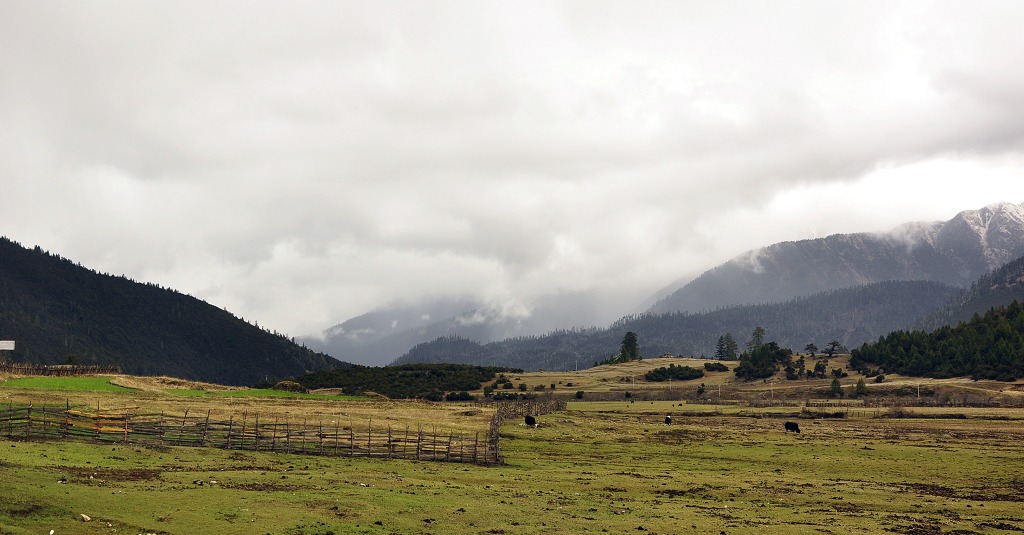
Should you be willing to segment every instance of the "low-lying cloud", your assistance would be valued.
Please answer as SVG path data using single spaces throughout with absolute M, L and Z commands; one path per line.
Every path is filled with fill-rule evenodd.
M 445 2 L 433 4 L 362 2 L 179 2 L 168 4 L 111 1 L 0 4 L 0 168 L 4 185 L 3 234 L 30 246 L 36 244 L 93 268 L 180 289 L 273 329 L 297 335 L 312 333 L 393 300 L 430 295 L 472 295 L 502 311 L 529 314 L 530 303 L 546 295 L 581 292 L 614 297 L 604 317 L 626 314 L 655 290 L 762 244 L 841 232 L 887 230 L 904 221 L 943 219 L 990 202 L 1024 202 L 1021 151 L 1024 140 L 1024 49 L 1016 45 L 1023 8 L 1017 3 L 697 3 Z

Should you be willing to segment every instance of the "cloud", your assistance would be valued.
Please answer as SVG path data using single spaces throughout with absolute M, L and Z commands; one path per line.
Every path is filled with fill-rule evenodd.
M 373 2 L 179 2 L 172 4 L 107 1 L 0 4 L 0 164 L 4 183 L 3 233 L 23 243 L 40 245 L 91 267 L 180 289 L 291 335 L 311 333 L 396 299 L 430 295 L 473 295 L 507 313 L 528 314 L 534 301 L 551 294 L 592 292 L 606 297 L 608 319 L 626 312 L 656 289 L 764 244 L 840 232 L 887 230 L 904 221 L 947 219 L 958 211 L 998 201 L 1022 202 L 1023 77 L 1015 23 L 1024 11 L 1017 3 L 653 2 L 638 6 L 600 2 L 443 2 L 428 4 Z

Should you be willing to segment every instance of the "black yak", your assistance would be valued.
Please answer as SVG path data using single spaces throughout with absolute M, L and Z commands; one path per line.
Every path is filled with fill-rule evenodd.
M 525 418 L 525 423 L 527 426 L 536 427 L 537 423 L 535 417 L 531 415 L 526 415 Z
M 667 415 L 664 420 L 664 423 L 667 425 L 671 425 L 672 421 L 672 419 L 670 415 Z
M 791 431 L 796 433 L 800 433 L 800 429 L 798 423 L 789 421 L 784 424 L 786 432 L 790 432 Z

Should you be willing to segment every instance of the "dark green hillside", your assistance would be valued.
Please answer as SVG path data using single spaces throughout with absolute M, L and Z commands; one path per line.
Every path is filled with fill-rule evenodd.
M 833 339 L 848 347 L 873 340 L 894 330 L 917 324 L 923 316 L 936 309 L 957 293 L 956 289 L 939 283 L 922 281 L 892 281 L 826 292 L 783 303 L 732 307 L 700 314 L 676 313 L 635 315 L 621 319 L 606 329 L 560 330 L 544 336 L 515 338 L 481 345 L 457 336 L 444 337 L 415 347 L 395 363 L 432 362 L 452 362 L 496 366 L 501 365 L 529 369 L 568 370 L 587 367 L 618 352 L 624 332 L 634 332 L 638 335 L 641 357 L 656 357 L 666 353 L 680 355 L 713 356 L 718 338 L 728 332 L 743 344 L 756 326 L 764 326 L 769 337 L 783 347 L 802 348 L 810 342 L 822 346 Z
M 919 327 L 923 330 L 932 330 L 945 325 L 953 325 L 969 319 L 975 314 L 982 314 L 992 308 L 1008 304 L 1016 300 L 1024 302 L 1024 257 L 1012 261 L 982 277 L 970 287 L 937 311 L 926 318 Z
M 5 238 L 0 238 L 0 339 L 16 340 L 16 350 L 0 356 L 11 362 L 58 364 L 72 358 L 81 364 L 115 364 L 127 373 L 143 375 L 166 375 L 231 385 L 248 385 L 342 365 L 339 361 L 297 345 L 282 335 L 268 332 L 203 301 L 165 288 L 98 273 L 36 248 L 29 250 Z
M 878 366 L 886 373 L 942 378 L 962 376 L 971 376 L 977 379 L 993 379 L 1011 381 L 1024 376 L 1024 309 L 1018 300 L 1009 305 L 993 308 L 982 316 L 976 315 L 970 320 L 953 327 L 945 326 L 929 333 L 922 331 L 896 331 L 870 344 L 866 344 L 852 352 L 851 367 L 858 369 Z
M 443 393 L 476 390 L 481 388 L 481 383 L 491 380 L 499 373 L 522 371 L 496 367 L 483 367 L 453 364 L 409 364 L 379 368 L 375 367 L 357 366 L 311 373 L 299 377 L 295 380 L 308 389 L 329 388 L 341 388 L 345 394 L 359 395 L 368 392 L 374 392 L 394 399 L 411 398 L 428 398 L 440 400 Z

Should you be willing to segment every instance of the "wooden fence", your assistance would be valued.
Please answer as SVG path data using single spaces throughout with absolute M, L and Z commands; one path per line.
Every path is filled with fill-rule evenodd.
M 135 414 L 128 410 L 110 410 L 24 405 L 0 407 L 0 435 L 12 439 L 35 440 L 74 440 L 154 446 L 192 446 L 285 453 L 439 461 L 492 465 L 502 463 L 496 433 L 465 435 L 421 426 L 398 428 L 373 425 L 373 420 L 358 425 L 335 422 L 261 418 L 259 414 L 233 414 L 226 420 L 213 418 L 212 412 L 198 413 L 187 411 L 183 415 L 159 414 Z
M 390 425 L 374 427 L 372 418 L 365 423 L 343 425 L 339 419 L 329 422 L 260 417 L 258 413 L 231 414 L 227 420 L 214 418 L 211 412 L 193 412 L 187 409 L 184 414 L 137 414 L 128 409 L 104 410 L 100 407 L 44 406 L 8 403 L 7 407 L 0 406 L 0 436 L 17 440 L 72 440 L 157 446 L 190 446 L 286 453 L 470 463 L 484 466 L 504 464 L 500 449 L 500 426 L 509 418 L 543 414 L 566 408 L 565 400 L 547 399 L 499 402 L 487 433 L 459 434 L 422 426 L 397 428 Z
M 120 374 L 121 370 L 118 366 L 110 365 L 54 365 L 32 364 L 13 364 L 0 361 L 0 373 L 8 373 L 18 375 L 33 376 L 69 376 L 86 375 L 109 374 Z

